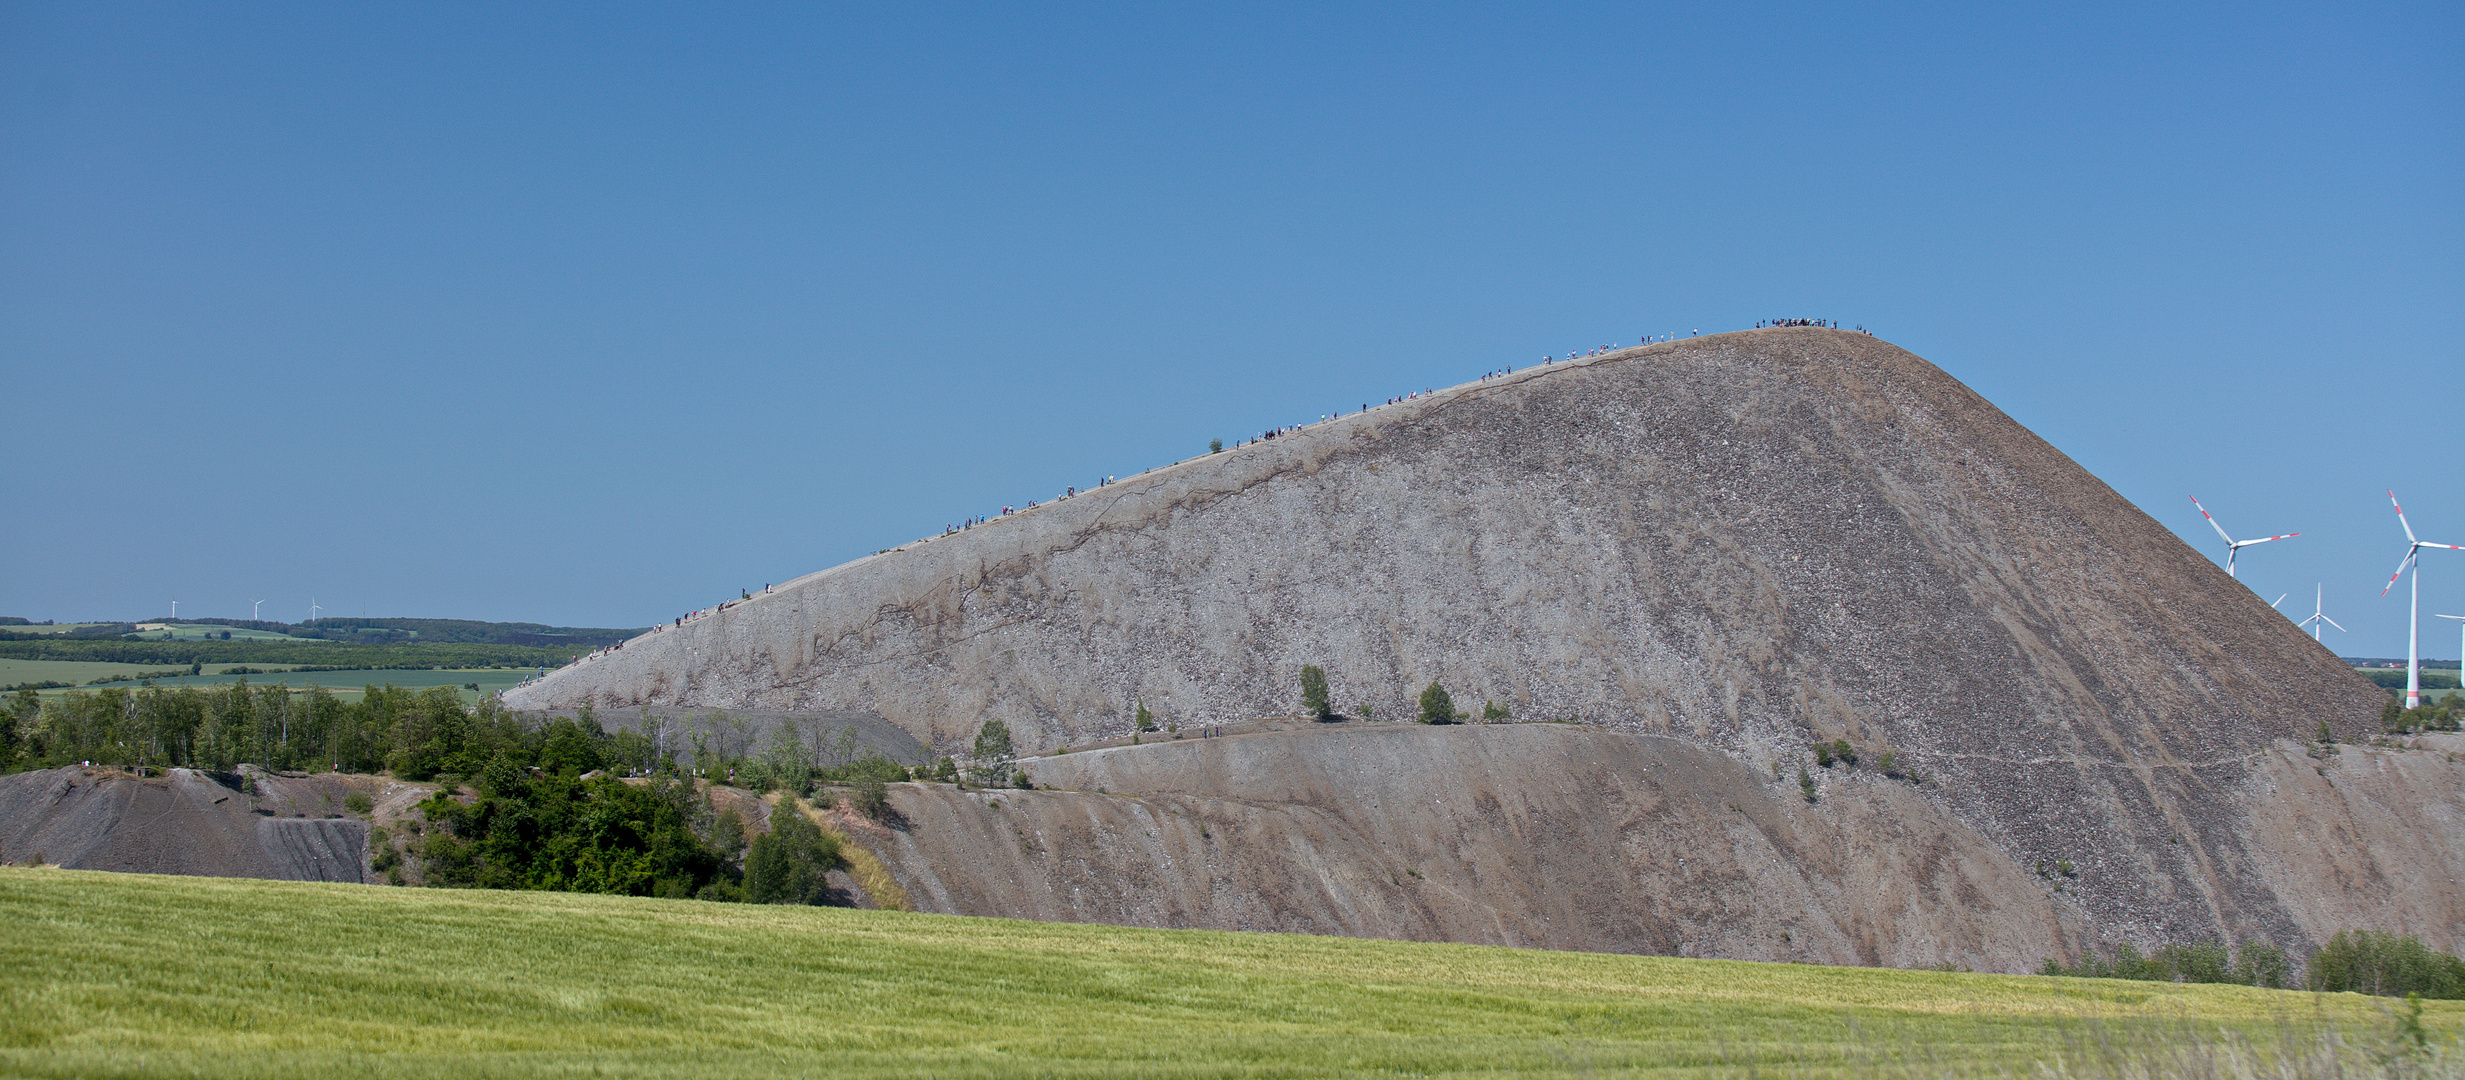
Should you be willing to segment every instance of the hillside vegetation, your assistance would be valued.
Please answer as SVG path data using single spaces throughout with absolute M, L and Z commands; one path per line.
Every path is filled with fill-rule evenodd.
M 0 1073 L 29 1076 L 458 1076 L 566 1074 L 609 1076 L 1130 1076 L 1415 1075 L 2029 1075 L 2062 1061 L 2054 1075 L 2120 1075 L 2118 1064 L 2172 1075 L 2290 1048 L 2324 1070 L 2322 1034 L 2333 1031 L 2353 1076 L 2381 1074 L 2375 1060 L 2421 1075 L 2465 1019 L 2465 1007 L 2433 1002 L 2415 1018 L 2381 1000 L 2228 987 L 1780 965 L 1238 933 L 1152 930 L 780 906 L 726 905 L 566 894 L 385 888 L 0 868 Z

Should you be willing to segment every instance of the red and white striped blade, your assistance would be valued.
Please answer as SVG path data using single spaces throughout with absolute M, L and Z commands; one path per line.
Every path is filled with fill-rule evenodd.
M 2236 542 L 2235 547 L 2255 545 L 2279 539 L 2291 538 L 2302 534 L 2294 533 L 2292 534 L 2283 534 L 2257 539 Z
M 2233 539 L 2199 502 L 2194 496 L 2189 498 L 2199 510 L 2203 516 L 2217 533 L 2231 545 L 2235 543 Z
M 2402 559 L 2398 568 L 2392 575 L 2389 583 L 2384 587 L 2381 595 L 2385 597 L 2413 561 L 2417 553 L 2416 548 L 2409 546 L 2406 556 Z
M 2390 489 L 2388 494 L 2410 543 L 2415 542 L 2416 538 L 2412 532 L 2399 503 Z

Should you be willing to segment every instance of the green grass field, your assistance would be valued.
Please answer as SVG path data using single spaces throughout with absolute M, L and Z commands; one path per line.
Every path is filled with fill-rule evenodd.
M 746 906 L 544 893 L 471 892 L 0 868 L 0 1074 L 15 1076 L 178 1076 L 1149 1077 L 1613 1075 L 1698 1076 L 2041 1075 L 2036 1067 L 2110 1047 L 2217 1046 L 2243 1032 L 2260 1044 L 2331 1025 L 2362 1054 L 2394 1044 L 2387 1001 L 2228 987 L 1742 963 L 1259 934 L 1151 930 L 832 909 Z M 2442 1044 L 2465 1018 L 2460 1005 L 2434 1002 L 2422 1018 Z
M 143 632 L 139 636 L 146 640 L 199 640 L 220 639 L 220 634 L 229 633 L 233 641 L 314 642 L 321 642 L 325 639 L 296 637 L 275 632 L 216 624 L 196 624 L 164 623 L 165 630 Z
M 0 658 L 0 686 L 9 686 L 27 682 L 70 682 L 81 686 L 97 678 L 141 674 L 148 671 L 171 670 L 170 666 L 102 662 L 31 660 Z M 207 672 L 215 672 L 239 665 L 206 665 Z

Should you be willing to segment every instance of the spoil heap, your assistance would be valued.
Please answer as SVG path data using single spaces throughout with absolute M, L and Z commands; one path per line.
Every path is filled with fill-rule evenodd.
M 1857 333 L 1787 327 L 1704 337 L 1522 371 L 1164 468 L 976 528 L 845 564 L 571 667 L 508 695 L 516 707 L 675 705 L 872 712 L 946 752 L 991 717 L 1006 720 L 1027 750 L 1126 734 L 1138 703 L 1182 727 L 1290 712 L 1299 667 L 1323 665 L 1340 712 L 1377 721 L 1411 716 L 1420 688 L 1436 681 L 1473 709 L 1494 700 L 1520 720 L 1572 721 L 1724 756 L 1761 787 L 1742 796 L 1786 804 L 1803 766 L 1825 787 L 1851 774 L 1812 766 L 1814 746 L 1845 739 L 1860 755 L 1855 783 L 1907 784 L 1916 804 L 2044 888 L 2084 931 L 2008 928 L 1970 938 L 2029 941 L 1964 956 L 2006 967 L 2094 938 L 2265 937 L 2299 947 L 2350 921 L 2450 936 L 2465 921 L 2447 849 L 2355 855 L 2370 839 L 2315 836 L 2281 810 L 2308 739 L 2323 721 L 2348 738 L 2373 728 L 2382 694 L 2137 508 L 1947 374 L 1905 351 Z M 2370 798 L 2397 817 L 2418 812 L 2416 778 Z M 2421 867 L 2383 870 L 2372 858 L 2432 859 L 2440 885 L 2419 886 Z M 1485 784 L 1505 799 L 1524 781 L 1492 775 Z

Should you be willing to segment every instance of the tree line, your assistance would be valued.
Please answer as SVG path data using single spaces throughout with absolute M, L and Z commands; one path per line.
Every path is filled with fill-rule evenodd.
M 2046 959 L 2038 974 L 2147 981 L 2232 984 L 2399 997 L 2415 995 L 2428 999 L 2465 999 L 2465 960 L 2430 948 L 2414 936 L 2360 929 L 2337 931 L 2301 970 L 2275 946 L 2259 941 L 2232 948 L 2216 942 L 2167 945 L 2145 954 L 2128 942 L 2118 946 L 2110 957 L 2089 953 L 2072 965 Z
M 329 670 L 413 670 L 506 667 L 559 667 L 588 650 L 582 647 L 496 644 L 415 644 L 389 645 L 231 640 L 168 641 L 65 639 L 41 636 L 21 636 L 0 642 L 0 658 L 161 665 L 224 664 L 316 666 Z

